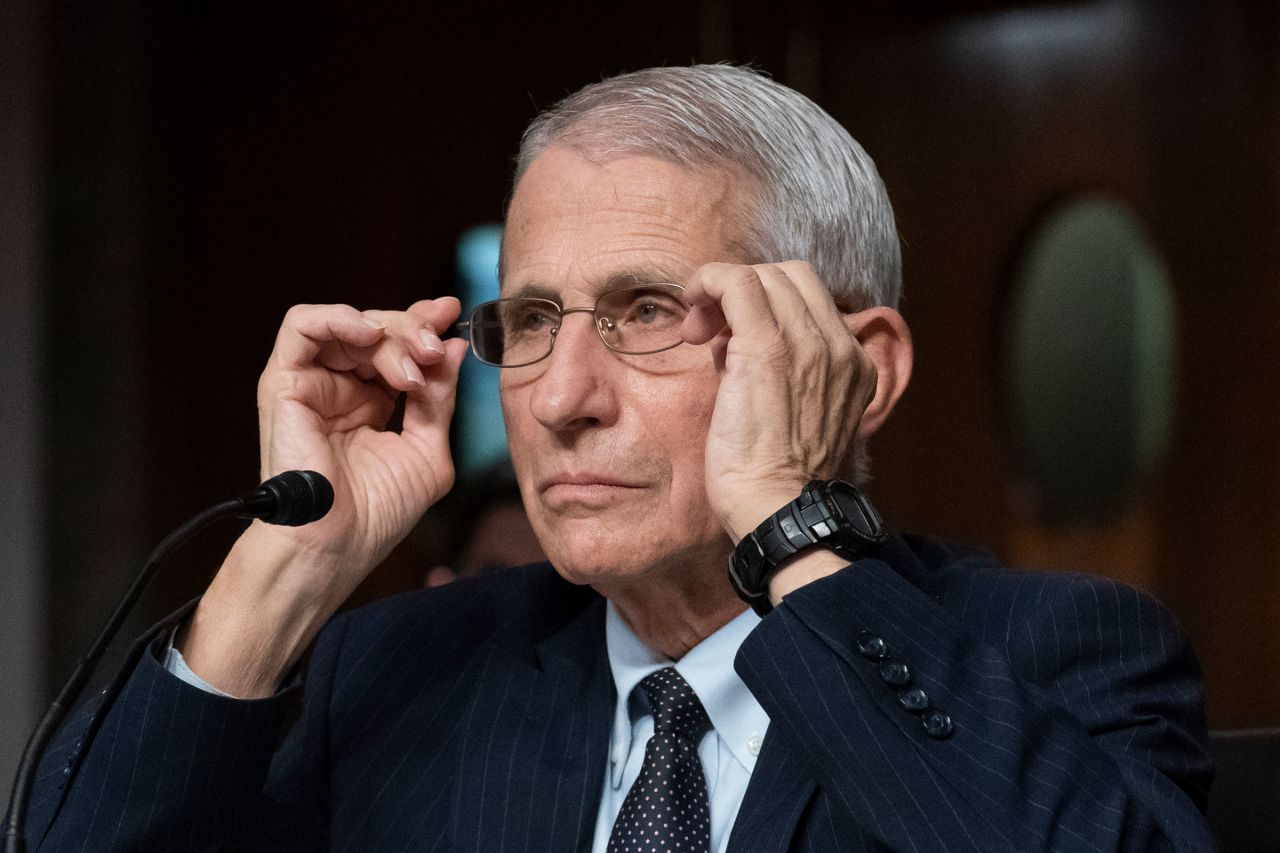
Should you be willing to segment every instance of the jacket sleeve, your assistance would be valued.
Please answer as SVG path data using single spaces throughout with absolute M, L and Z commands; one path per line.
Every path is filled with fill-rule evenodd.
M 1215 845 L 1201 811 L 1210 773 L 1197 663 L 1169 614 L 1151 598 L 1116 583 L 1077 575 L 1019 574 L 1016 591 L 996 607 L 971 605 L 980 581 L 967 592 L 963 605 L 932 598 L 880 560 L 864 560 L 793 592 L 748 638 L 735 661 L 738 671 L 771 718 L 770 736 L 780 736 L 811 769 L 816 779 L 863 827 L 891 849 L 1005 850 L 1140 851 L 1152 850 L 1211 851 Z
M 323 758 L 312 749 L 322 722 L 301 719 L 281 747 L 281 738 L 301 690 L 296 684 L 265 700 L 239 700 L 208 693 L 166 671 L 161 661 L 170 629 L 189 612 L 190 605 L 149 631 L 132 648 L 119 675 L 101 692 L 82 705 L 59 733 L 41 760 L 27 826 L 28 849 L 42 851 L 185 851 L 232 850 L 313 851 L 324 848 L 316 766 Z M 308 677 L 308 693 L 327 690 L 323 661 L 337 642 L 319 645 L 313 660 L 315 688 Z

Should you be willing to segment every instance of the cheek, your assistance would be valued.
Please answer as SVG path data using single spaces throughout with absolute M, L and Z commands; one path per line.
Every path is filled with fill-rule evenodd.
M 528 397 L 528 386 L 507 381 L 506 375 L 499 375 L 499 396 L 502 415 L 508 439 L 509 450 L 513 458 L 513 462 L 517 462 L 518 449 L 526 443 L 519 438 L 528 435 L 531 426 L 537 426 L 530 413 Z
M 635 413 L 643 431 L 638 440 L 648 451 L 669 461 L 671 499 L 687 511 L 705 503 L 704 464 L 706 441 L 715 401 L 718 379 L 714 371 L 709 368 L 666 377 L 651 375 L 635 378 L 631 388 L 633 398 L 636 402 Z

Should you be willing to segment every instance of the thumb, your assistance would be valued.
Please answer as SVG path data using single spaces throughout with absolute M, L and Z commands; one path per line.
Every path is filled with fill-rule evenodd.
M 419 439 L 434 442 L 443 437 L 447 445 L 448 426 L 455 408 L 456 390 L 461 364 L 469 347 L 464 339 L 453 338 L 444 341 L 446 358 L 424 372 L 425 385 L 406 394 L 403 424 L 403 433 Z

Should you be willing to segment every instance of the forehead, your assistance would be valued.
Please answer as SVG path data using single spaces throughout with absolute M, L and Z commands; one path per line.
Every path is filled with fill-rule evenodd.
M 577 292 L 594 293 L 626 283 L 660 281 L 683 282 L 694 269 L 706 262 L 741 260 L 732 239 L 737 223 L 740 191 L 729 173 L 715 170 L 694 171 L 652 157 L 633 155 L 617 156 L 602 161 L 590 160 L 565 146 L 552 146 L 535 160 L 516 187 L 508 214 L 503 243 L 502 288 L 504 296 L 534 288 L 555 293 Z

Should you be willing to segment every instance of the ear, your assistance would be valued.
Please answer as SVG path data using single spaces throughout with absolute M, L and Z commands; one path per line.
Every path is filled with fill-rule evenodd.
M 874 434 L 884 423 L 908 385 L 912 371 L 914 354 L 910 331 L 904 319 L 896 310 L 886 307 L 876 307 L 844 316 L 845 322 L 874 364 L 877 371 L 877 384 L 874 396 L 868 405 L 859 424 L 858 437 L 863 440 Z

